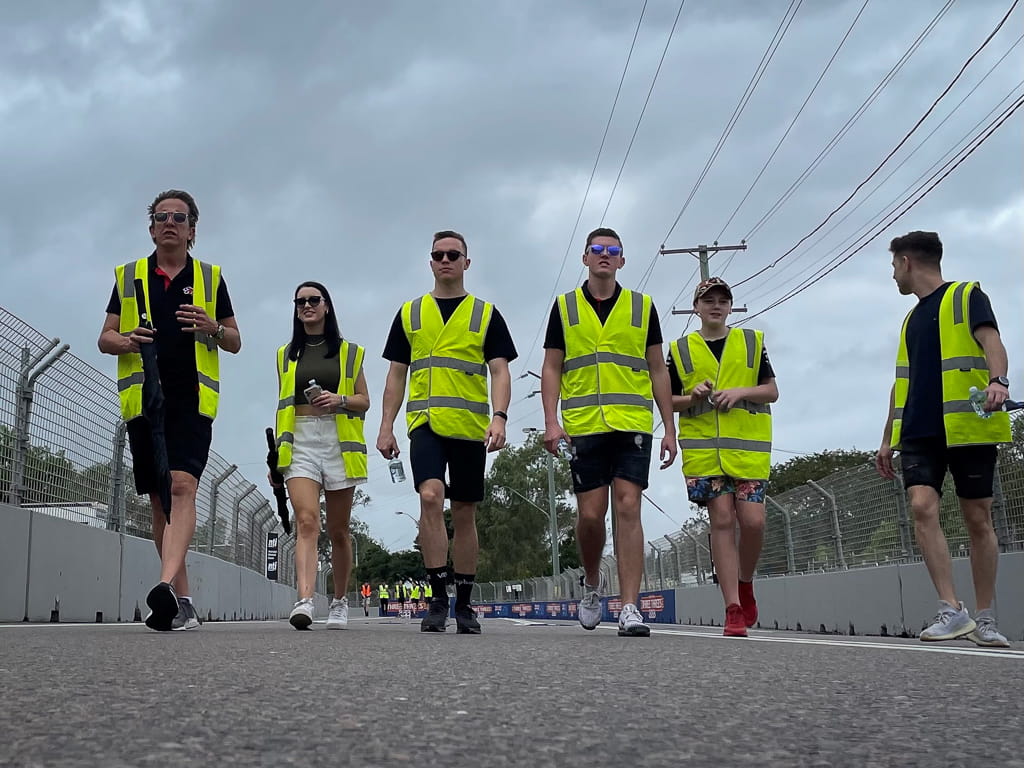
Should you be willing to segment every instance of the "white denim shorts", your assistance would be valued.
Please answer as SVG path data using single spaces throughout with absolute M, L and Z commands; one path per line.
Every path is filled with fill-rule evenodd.
M 321 416 L 295 416 L 293 453 L 291 464 L 282 472 L 286 481 L 293 478 L 307 478 L 318 482 L 325 491 L 341 490 L 365 483 L 365 478 L 354 479 L 348 478 L 339 446 L 335 416 L 330 414 Z

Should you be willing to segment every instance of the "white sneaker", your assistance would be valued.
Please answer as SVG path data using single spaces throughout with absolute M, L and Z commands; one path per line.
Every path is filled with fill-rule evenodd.
M 326 624 L 326 629 L 346 629 L 348 622 L 348 611 L 349 609 L 347 597 L 332 599 Z
M 965 637 L 981 647 L 998 647 L 1009 648 L 1010 644 L 1005 636 L 999 632 L 995 622 L 995 618 L 990 609 L 987 609 L 978 613 L 975 618 L 977 627 Z
M 598 586 L 594 587 L 583 583 L 584 594 L 578 605 L 578 621 L 585 630 L 594 630 L 600 623 L 603 609 L 601 599 L 605 596 L 606 588 L 606 582 L 603 571 L 600 573 Z
M 932 624 L 923 630 L 918 637 L 923 641 L 941 641 L 959 638 L 972 632 L 976 629 L 976 624 L 965 608 L 961 601 L 958 606 L 954 606 L 940 599 L 938 612 Z
M 650 633 L 650 629 L 644 622 L 643 618 L 635 604 L 630 603 L 622 606 L 619 616 L 618 627 L 618 636 L 649 637 Z
M 299 630 L 309 629 L 313 622 L 314 616 L 314 606 L 312 598 L 305 598 L 296 602 L 289 616 L 289 621 L 293 627 Z

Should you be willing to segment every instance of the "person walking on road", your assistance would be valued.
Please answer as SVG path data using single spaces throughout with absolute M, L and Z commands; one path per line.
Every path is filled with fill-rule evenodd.
M 600 564 L 605 542 L 605 522 L 611 489 L 616 526 L 618 570 L 622 604 L 617 629 L 621 636 L 650 636 L 638 607 L 644 547 L 640 510 L 642 491 L 647 487 L 653 440 L 653 408 L 656 403 L 666 428 L 660 447 L 661 469 L 670 466 L 677 452 L 670 383 L 663 355 L 661 328 L 650 296 L 622 288 L 615 276 L 625 263 L 621 239 L 613 229 L 599 228 L 588 235 L 582 259 L 590 274 L 581 287 L 556 299 L 547 328 L 541 386 L 545 422 L 544 447 L 557 456 L 563 442 L 571 444 L 571 470 L 578 503 L 577 536 L 585 574 L 583 595 L 577 614 L 582 627 L 593 631 L 600 623 L 606 586 Z M 559 400 L 562 422 L 558 420 Z
M 381 582 L 378 587 L 379 612 L 382 617 L 387 615 L 390 596 L 388 587 L 386 582 Z
M 348 622 L 348 601 L 346 595 L 352 562 L 350 521 L 355 489 L 367 479 L 367 452 L 363 425 L 370 401 L 363 369 L 364 348 L 341 337 L 336 309 L 324 284 L 307 280 L 295 290 L 291 341 L 276 351 L 279 388 L 276 430 L 280 468 L 294 509 L 296 529 L 295 560 L 298 598 L 288 620 L 297 629 L 309 629 L 314 620 L 313 596 L 317 571 L 321 492 L 325 500 L 327 533 L 330 538 L 334 593 L 326 624 L 327 629 L 345 629 Z
M 507 413 L 511 395 L 509 364 L 518 355 L 503 317 L 492 304 L 467 293 L 463 279 L 471 264 L 464 236 L 448 229 L 434 234 L 430 256 L 435 288 L 429 293 L 404 304 L 394 320 L 383 355 L 390 363 L 383 400 L 383 414 L 376 447 L 387 460 L 400 454 L 393 427 L 409 378 L 409 394 L 406 411 L 414 485 L 420 497 L 419 542 L 434 595 L 421 622 L 421 632 L 444 632 L 449 609 L 446 587 L 448 580 L 448 542 L 443 507 L 445 498 L 450 499 L 454 536 L 451 556 L 456 594 L 454 612 L 458 634 L 480 634 L 480 626 L 470 602 L 478 558 L 478 542 L 475 519 L 476 506 L 484 497 L 485 455 L 505 446 Z M 491 386 L 488 400 L 488 374 Z
M 965 637 L 980 646 L 1008 647 L 1007 638 L 999 632 L 993 607 L 999 552 L 991 514 L 998 443 L 1011 441 L 1009 415 L 1000 409 L 1008 396 L 1007 358 L 990 301 L 977 282 L 947 282 L 941 274 L 942 243 L 936 232 L 914 231 L 890 241 L 894 279 L 901 294 L 914 294 L 919 300 L 903 321 L 896 362 L 896 379 L 891 391 L 889 410 L 876 460 L 877 471 L 885 478 L 894 478 L 893 453 L 899 451 L 903 478 L 915 523 L 915 536 L 940 602 L 935 620 L 920 633 L 921 641 L 939 641 Z M 976 612 L 973 618 L 956 594 L 948 545 L 940 523 L 940 498 L 947 468 L 951 474 L 969 539 Z M 969 395 L 972 386 L 984 395 L 983 409 L 988 419 L 976 414 Z
M 361 586 L 360 590 L 361 600 L 363 607 L 365 616 L 369 616 L 369 606 L 372 593 L 371 585 L 368 582 L 364 582 Z
M 769 404 L 777 401 L 779 393 L 761 330 L 731 328 L 726 324 L 734 299 L 730 287 L 718 277 L 703 280 L 694 291 L 693 307 L 702 327 L 670 344 L 669 365 L 673 391 L 673 409 L 680 413 L 678 433 L 688 497 L 695 505 L 707 507 L 710 521 L 713 561 L 726 608 L 724 635 L 746 637 L 748 628 L 757 624 L 758 611 L 753 589 L 753 577 L 761 553 L 765 523 L 765 499 L 771 463 L 772 418 Z M 736 539 L 737 522 L 740 530 L 739 544 Z
M 196 529 L 196 492 L 207 462 L 219 397 L 219 350 L 236 353 L 241 349 L 241 339 L 221 267 L 196 260 L 189 254 L 195 241 L 199 210 L 192 195 L 178 189 L 161 192 L 149 206 L 149 233 L 156 250 L 148 257 L 116 267 L 114 285 L 98 344 L 100 352 L 118 356 L 118 386 L 122 418 L 126 421 L 137 493 L 150 495 L 153 539 L 161 560 L 160 581 L 148 592 L 146 626 L 157 631 L 198 629 L 200 625 L 191 595 L 185 558 Z M 159 377 L 164 397 L 164 427 L 171 482 L 171 505 L 169 523 L 158 494 L 158 478 L 150 426 L 142 411 L 143 368 L 140 348 L 150 343 L 156 346 Z

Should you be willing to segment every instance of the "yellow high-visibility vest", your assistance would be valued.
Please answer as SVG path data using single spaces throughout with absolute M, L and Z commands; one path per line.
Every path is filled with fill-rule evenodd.
M 954 282 L 948 286 L 940 304 L 938 319 L 939 327 L 944 428 L 947 447 L 1011 442 L 1010 415 L 1004 411 L 994 412 L 986 419 L 978 417 L 970 403 L 969 390 L 972 385 L 982 390 L 988 386 L 991 377 L 983 349 L 974 337 L 969 320 L 969 302 L 971 292 L 980 286 L 975 282 Z M 900 449 L 903 412 L 907 402 L 911 372 L 907 347 L 906 330 L 914 308 L 907 315 L 902 326 L 897 354 L 893 426 L 890 447 Z
M 622 289 L 604 325 L 586 298 L 581 287 L 557 298 L 566 347 L 560 384 L 561 411 L 564 429 L 570 437 L 618 431 L 653 433 L 653 392 L 646 355 L 651 303 L 651 298 L 645 294 Z
M 276 422 L 276 436 L 279 455 L 278 468 L 283 470 L 291 464 L 294 444 L 296 363 L 287 357 L 288 344 L 278 348 L 277 361 L 280 386 Z M 364 434 L 365 414 L 340 409 L 335 415 L 339 447 L 348 479 L 365 479 L 367 475 L 367 449 Z M 362 367 L 365 351 L 361 346 L 342 340 L 337 357 L 339 364 L 339 395 L 352 396 L 355 392 L 355 385 Z
M 389 591 L 387 587 L 383 584 L 378 587 L 378 597 L 381 598 L 389 599 Z
M 152 322 L 153 317 L 149 297 L 149 257 L 115 267 L 115 277 L 121 308 L 119 330 L 123 335 L 140 326 L 142 313 Z M 219 397 L 219 363 L 217 342 L 212 336 L 196 333 L 195 338 L 195 354 L 199 391 L 199 412 L 212 420 L 216 417 Z M 144 376 L 141 354 L 127 353 L 118 356 L 117 383 L 123 420 L 129 421 L 142 415 L 142 387 Z M 193 271 L 193 290 L 192 303 L 203 308 L 211 318 L 216 319 L 216 300 L 221 278 L 221 270 L 219 266 L 192 259 Z M 135 280 L 141 280 L 143 294 L 141 298 L 136 295 Z
M 772 428 L 770 405 L 743 400 L 727 411 L 716 410 L 706 399 L 695 403 L 680 415 L 678 425 L 679 445 L 682 452 L 682 469 L 685 476 L 693 478 L 725 475 L 738 479 L 768 479 L 770 471 Z M 729 331 L 720 362 L 697 331 L 670 343 L 671 355 L 685 393 L 689 393 L 700 382 L 711 379 L 715 390 L 757 386 L 758 370 L 763 351 L 763 332 L 751 329 L 733 329 Z
M 427 294 L 403 305 L 401 312 L 403 327 L 411 347 L 409 394 L 406 408 L 408 432 L 428 422 L 432 431 L 441 436 L 483 441 L 489 423 L 488 369 L 484 356 L 484 342 L 493 312 L 493 305 L 470 295 L 463 300 L 446 323 L 433 296 Z

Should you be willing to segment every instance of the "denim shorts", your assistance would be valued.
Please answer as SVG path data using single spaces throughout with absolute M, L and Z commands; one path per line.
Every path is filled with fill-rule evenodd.
M 339 448 L 336 418 L 333 414 L 319 416 L 295 416 L 294 439 L 292 460 L 290 465 L 281 472 L 286 480 L 300 477 L 313 480 L 321 485 L 326 492 L 347 489 L 366 482 L 366 478 L 354 479 L 347 477 L 344 462 Z
M 710 476 L 710 477 L 687 478 L 687 489 L 688 497 L 691 502 L 700 506 L 706 506 L 711 499 L 728 494 L 735 494 L 737 501 L 764 503 L 768 484 L 767 480 L 738 479 L 727 476 Z
M 643 489 L 647 489 L 652 448 L 652 434 L 617 431 L 597 434 L 571 437 L 572 457 L 570 463 L 574 492 L 578 494 L 611 485 L 613 478 L 620 478 L 631 482 Z

